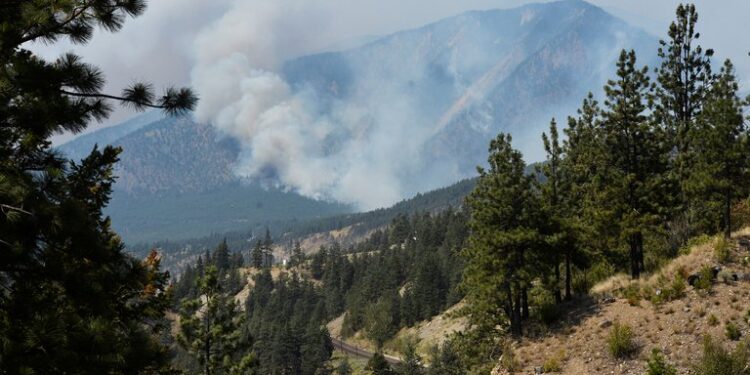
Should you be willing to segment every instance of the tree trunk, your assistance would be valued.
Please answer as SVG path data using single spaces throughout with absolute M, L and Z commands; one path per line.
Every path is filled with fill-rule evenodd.
M 725 195 L 724 214 L 724 237 L 728 239 L 731 237 L 731 192 L 727 191 Z
M 638 279 L 640 275 L 640 266 L 638 244 L 637 238 L 635 234 L 631 234 L 628 241 L 630 249 L 631 273 L 632 279 Z
M 521 289 L 522 308 L 521 317 L 523 320 L 527 320 L 530 317 L 529 310 L 528 295 L 526 286 Z
M 554 294 L 556 303 L 560 303 L 562 299 L 561 294 L 560 288 L 561 280 L 560 270 L 559 259 L 556 259 L 555 266 L 554 265 L 555 273 Z M 560 258 L 557 255 L 556 258 Z
M 565 255 L 565 300 L 570 300 L 572 297 L 571 289 L 572 281 L 571 263 L 571 259 L 570 248 Z
M 521 308 L 521 297 L 520 288 L 516 287 L 514 293 L 512 310 L 510 318 L 511 330 L 512 335 L 517 336 L 517 337 L 522 335 Z

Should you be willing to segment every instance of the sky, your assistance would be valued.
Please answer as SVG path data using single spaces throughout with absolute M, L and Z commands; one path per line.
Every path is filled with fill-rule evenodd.
M 418 26 L 469 10 L 516 7 L 530 2 L 517 0 L 239 0 L 151 0 L 144 15 L 128 21 L 119 33 L 97 32 L 91 43 L 81 47 L 62 42 L 51 46 L 37 45 L 31 47 L 47 58 L 53 58 L 71 50 L 83 55 L 87 61 L 101 67 L 107 78 L 107 91 L 117 93 L 125 86 L 136 81 L 149 81 L 160 87 L 171 85 L 192 85 L 191 74 L 207 48 L 213 53 L 228 52 L 216 50 L 243 49 L 244 33 L 256 33 L 265 43 L 251 47 L 257 55 L 265 55 L 255 65 L 271 68 L 278 60 L 348 45 L 369 36 L 383 35 Z M 703 0 L 695 2 L 700 15 L 699 28 L 703 45 L 715 49 L 719 58 L 733 58 L 742 82 L 750 79 L 750 58 L 746 55 L 750 48 L 750 24 L 746 18 L 750 11 L 750 0 Z M 679 0 L 593 0 L 589 1 L 659 37 L 663 37 Z M 217 23 L 231 19 L 230 24 L 236 25 L 236 31 L 221 35 L 222 40 L 205 40 Z M 118 109 L 106 123 L 90 126 L 89 131 L 120 122 L 134 115 L 130 110 Z M 69 139 L 70 135 L 56 137 L 56 143 Z M 231 13 L 239 8 L 243 11 Z

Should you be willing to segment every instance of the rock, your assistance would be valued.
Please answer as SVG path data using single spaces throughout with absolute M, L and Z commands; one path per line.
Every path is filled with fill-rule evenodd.
M 601 302 L 605 304 L 609 304 L 614 302 L 617 300 L 613 297 L 609 296 L 601 299 Z
M 719 266 L 714 266 L 712 269 L 712 278 L 715 279 L 716 279 L 719 273 L 723 269 Z
M 543 374 L 543 370 L 542 367 L 538 366 L 534 368 L 534 373 L 537 374 Z
M 604 320 L 599 324 L 599 328 L 603 328 L 602 329 L 610 327 L 612 324 L 613 323 L 609 320 Z

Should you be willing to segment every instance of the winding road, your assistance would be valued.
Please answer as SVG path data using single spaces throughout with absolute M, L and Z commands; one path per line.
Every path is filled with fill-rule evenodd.
M 331 337 L 334 348 L 343 352 L 350 355 L 362 358 L 369 359 L 375 354 L 363 349 L 347 343 L 337 338 Z M 396 357 L 391 356 L 384 354 L 385 359 L 389 364 L 394 365 L 401 363 L 401 359 Z

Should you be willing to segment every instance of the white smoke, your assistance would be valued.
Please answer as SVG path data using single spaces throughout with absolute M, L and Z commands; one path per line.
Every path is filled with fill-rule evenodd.
M 281 3 L 273 1 L 235 1 L 218 21 L 203 30 L 196 40 L 196 64 L 192 72 L 192 84 L 202 97 L 196 112 L 197 120 L 212 123 L 221 131 L 239 140 L 243 148 L 235 168 L 238 175 L 249 179 L 271 181 L 282 187 L 319 199 L 336 200 L 357 205 L 360 209 L 371 209 L 392 204 L 413 191 L 402 186 L 402 181 L 421 164 L 419 150 L 429 133 L 424 126 L 416 126 L 420 118 L 401 89 L 382 82 L 369 82 L 346 103 L 333 103 L 333 109 L 323 116 L 313 90 L 293 90 L 277 72 L 282 62 L 289 58 L 313 51 L 333 42 L 333 37 L 326 32 L 326 15 L 334 14 L 318 7 L 312 8 L 304 1 L 288 1 Z M 454 176 L 446 176 L 444 183 L 452 182 Z

